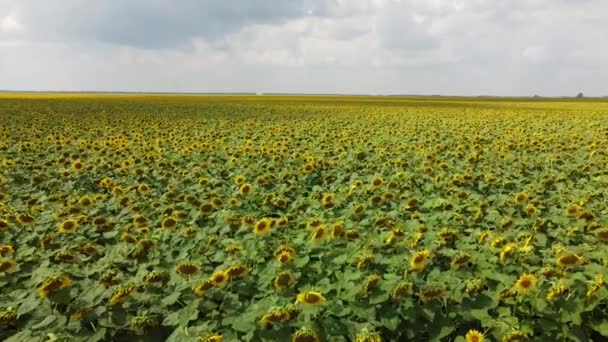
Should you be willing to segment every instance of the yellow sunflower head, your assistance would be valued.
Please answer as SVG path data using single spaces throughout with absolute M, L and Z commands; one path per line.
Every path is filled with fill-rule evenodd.
M 318 242 L 322 241 L 325 237 L 327 232 L 327 229 L 325 225 L 322 224 L 317 226 L 313 229 L 311 236 L 311 240 L 314 242 Z
M 245 183 L 241 185 L 239 189 L 240 194 L 245 195 L 252 193 L 253 187 L 252 185 L 248 183 Z
M 215 287 L 221 287 L 225 286 L 228 282 L 230 278 L 230 276 L 228 272 L 221 270 L 217 270 L 211 275 L 209 279 Z
M 273 280 L 273 287 L 278 291 L 282 291 L 296 282 L 295 278 L 291 273 L 287 272 L 283 272 L 276 276 Z
M 472 329 L 468 331 L 465 336 L 465 341 L 468 342 L 482 342 L 485 340 L 484 336 L 480 331 L 473 329 Z
M 185 263 L 181 263 L 175 266 L 175 272 L 181 275 L 192 275 L 198 272 L 199 268 L 198 266 L 192 263 L 186 262 Z
M 162 229 L 171 230 L 175 228 L 177 224 L 177 220 L 175 218 L 171 217 L 165 217 L 161 222 Z
M 560 267 L 564 268 L 571 267 L 582 264 L 583 260 L 581 257 L 576 254 L 572 253 L 567 253 L 567 252 L 557 257 L 556 262 Z
M 263 218 L 256 223 L 254 227 L 254 234 L 258 236 L 260 236 L 265 235 L 269 233 L 271 229 L 272 223 L 271 219 L 267 218 Z
M 425 249 L 425 250 L 420 251 L 413 255 L 410 261 L 410 268 L 415 271 L 420 272 L 423 270 L 430 259 L 430 251 L 429 251 Z
M 72 162 L 71 166 L 74 171 L 78 172 L 82 171 L 85 167 L 84 163 L 82 161 L 78 160 Z
M 319 292 L 315 291 L 306 291 L 308 292 L 303 292 L 298 294 L 296 297 L 296 302 L 299 304 L 307 306 L 319 306 L 324 304 L 326 300 L 324 296 Z
M 70 234 L 75 232 L 78 228 L 78 221 L 74 219 L 68 219 L 64 221 L 59 225 L 59 232 L 63 234 Z
M 533 274 L 525 273 L 527 274 L 522 274 L 516 282 L 515 287 L 518 292 L 524 294 L 528 293 L 532 291 L 536 288 L 537 283 L 537 279 Z
M 298 330 L 292 335 L 292 339 L 291 342 L 321 342 L 321 338 L 319 334 L 315 329 L 308 327 L 303 327 Z

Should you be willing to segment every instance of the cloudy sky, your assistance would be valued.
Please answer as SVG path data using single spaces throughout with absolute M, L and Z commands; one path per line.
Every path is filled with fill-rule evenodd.
M 0 0 L 0 89 L 37 90 L 94 90 L 208 92 L 296 92 L 329 93 L 496 95 L 574 95 L 580 91 L 588 95 L 608 95 L 608 1 L 604 0 L 178 0 Z

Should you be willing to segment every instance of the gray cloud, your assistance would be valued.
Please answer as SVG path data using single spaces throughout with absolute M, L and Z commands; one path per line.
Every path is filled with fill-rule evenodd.
M 601 0 L 292 0 L 219 0 L 215 1 L 125 0 L 84 1 L 78 0 L 0 0 L 0 88 L 27 89 L 184 91 L 255 91 L 479 94 L 526 95 L 571 95 L 579 91 L 592 95 L 606 95 L 608 48 L 602 43 L 608 34 L 608 2 Z
M 328 16 L 336 8 L 333 1 L 300 0 L 274 0 L 254 1 L 232 0 L 213 1 L 207 0 L 182 0 L 178 1 L 156 0 L 121 0 L 93 1 L 71 0 L 45 1 L 21 0 L 15 2 L 14 9 L 26 29 L 25 33 L 34 38 L 58 40 L 70 39 L 77 40 L 96 40 L 101 42 L 125 45 L 143 48 L 161 48 L 190 43 L 191 39 L 198 37 L 214 39 L 236 31 L 249 24 L 277 24 L 293 18 L 309 16 Z

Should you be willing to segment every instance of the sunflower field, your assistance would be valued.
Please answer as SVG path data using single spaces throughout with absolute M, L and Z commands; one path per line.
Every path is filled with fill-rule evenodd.
M 598 341 L 608 339 L 608 117 L 608 103 L 597 100 L 491 99 L 396 97 L 97 95 L 3 94 L 0 103 L 0 341 L 282 341 L 305 342 L 336 341 L 374 342 L 387 341 Z

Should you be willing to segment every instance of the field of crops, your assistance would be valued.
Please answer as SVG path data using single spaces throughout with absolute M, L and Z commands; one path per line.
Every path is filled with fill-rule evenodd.
M 377 342 L 382 341 L 598 341 L 608 339 L 608 207 L 608 102 L 588 100 L 546 100 L 368 97 L 79 95 L 4 95 L 0 100 L 0 341 L 283 341 L 306 342 L 333 341 Z

